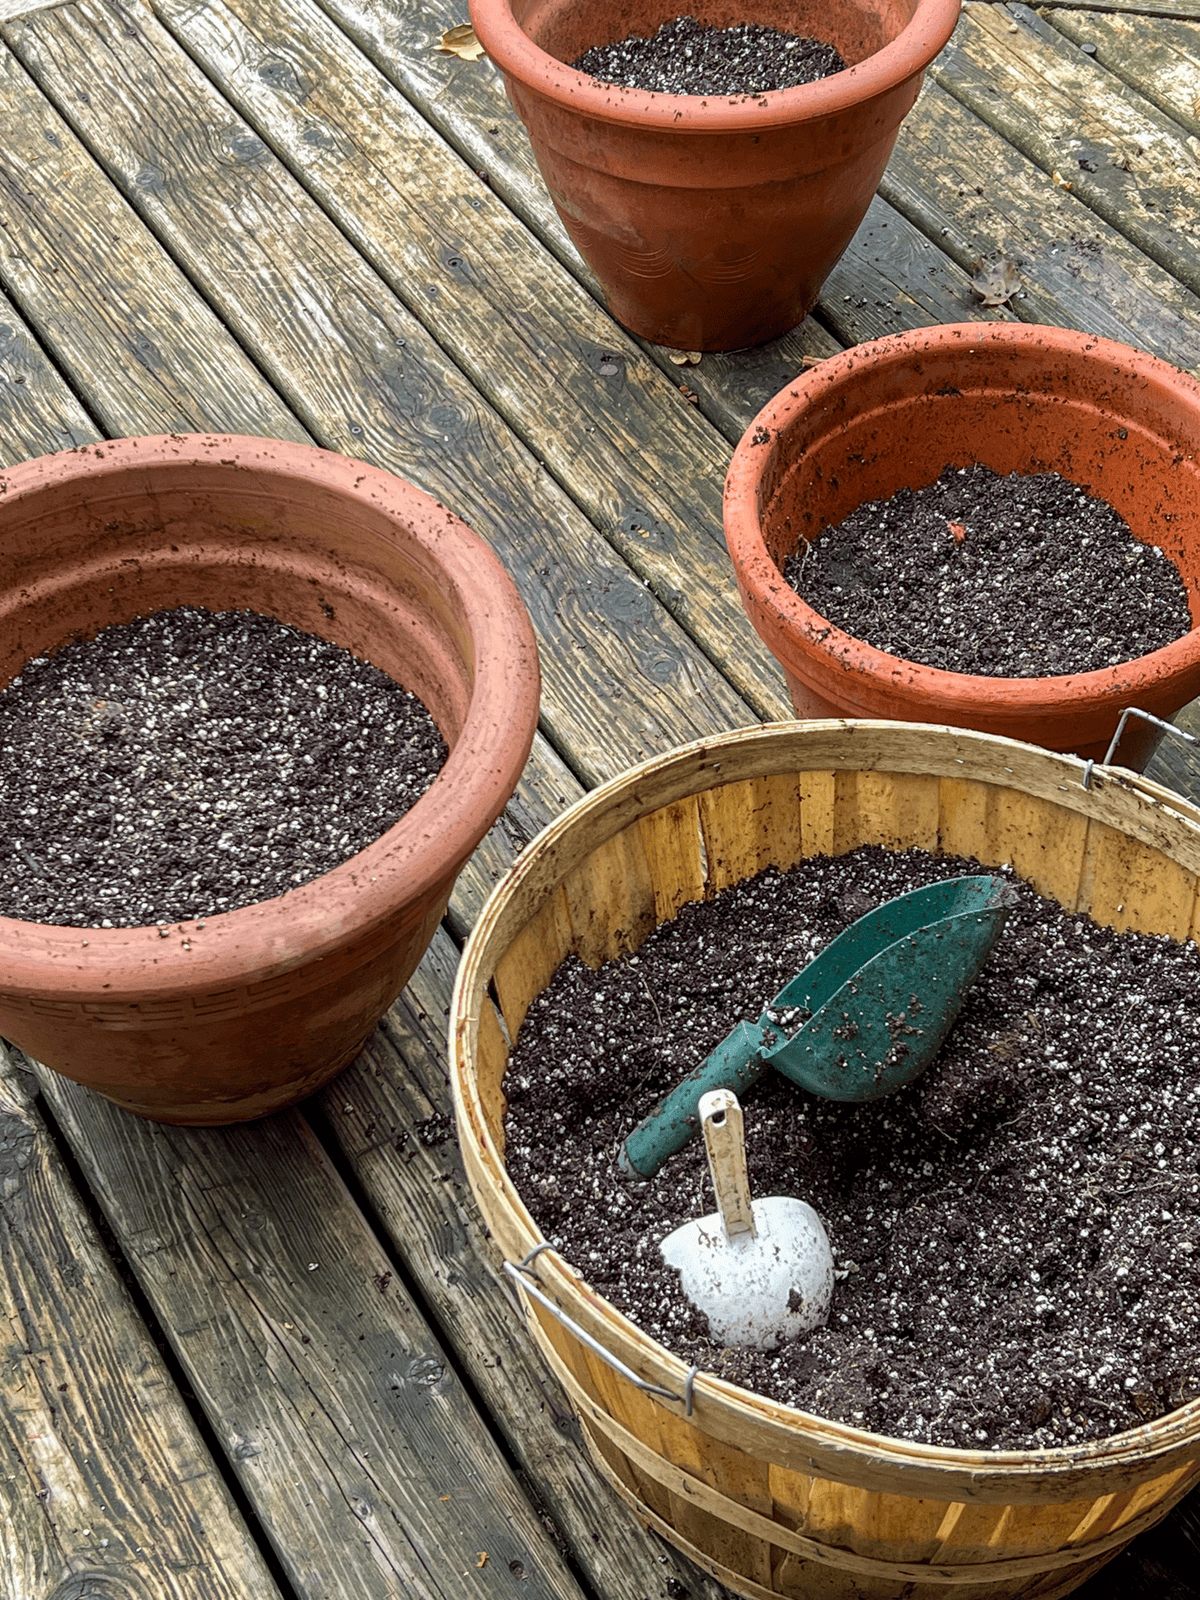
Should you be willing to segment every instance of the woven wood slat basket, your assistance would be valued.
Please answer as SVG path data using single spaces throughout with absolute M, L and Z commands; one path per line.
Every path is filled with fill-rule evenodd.
M 1084 763 L 1000 738 L 934 726 L 840 721 L 772 725 L 685 747 L 641 766 L 586 798 L 540 834 L 492 895 L 466 948 L 452 1006 L 451 1057 L 459 1135 L 472 1188 L 503 1257 L 517 1264 L 544 1242 L 505 1172 L 503 1121 L 507 1042 L 563 957 L 573 950 L 592 965 L 633 948 L 683 904 L 772 865 L 869 843 L 973 856 L 986 865 L 1009 863 L 1040 892 L 1118 928 L 1200 937 L 1200 817 L 1177 796 L 1116 769 L 1098 769 L 1083 788 Z M 1065 1595 L 1174 1504 L 1200 1476 L 1200 1401 L 1119 1436 L 1070 1450 L 975 1452 L 917 1445 L 818 1419 L 702 1374 L 690 1382 L 686 1367 L 601 1299 L 556 1252 L 544 1247 L 521 1275 L 531 1330 L 573 1400 L 595 1460 L 638 1516 L 733 1590 L 748 1596 L 825 1600 L 988 1600 Z

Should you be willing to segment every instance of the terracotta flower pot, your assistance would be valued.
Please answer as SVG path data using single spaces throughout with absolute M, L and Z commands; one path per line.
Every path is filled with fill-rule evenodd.
M 879 651 L 831 625 L 796 595 L 781 575 L 784 562 L 800 545 L 866 502 L 932 483 L 946 466 L 982 462 L 1000 473 L 1054 471 L 1112 504 L 1139 538 L 1159 546 L 1176 562 L 1187 589 L 1193 624 L 1200 618 L 1200 384 L 1159 360 L 1120 344 L 1067 330 L 1020 324 L 965 324 L 916 331 L 863 344 L 825 362 L 783 390 L 754 420 L 735 451 L 725 486 L 725 532 L 744 606 L 754 626 L 783 666 L 797 716 L 889 718 L 958 725 L 1088 756 L 1103 756 L 1123 708 L 1133 705 L 1166 719 L 1200 692 L 1200 631 L 1115 668 L 1044 678 L 987 677 L 942 671 Z
M 632 331 L 658 344 L 714 351 L 759 344 L 802 321 L 869 207 L 902 121 L 916 99 L 923 71 L 949 38 L 959 13 L 959 0 L 831 0 L 819 9 L 795 0 L 734 4 L 732 0 L 698 0 L 686 10 L 704 24 L 723 26 L 749 21 L 819 38 L 838 47 L 850 69 L 815 84 L 739 99 L 658 94 L 600 84 L 566 65 L 591 47 L 651 33 L 680 12 L 676 0 L 621 0 L 620 4 L 579 4 L 577 0 L 470 0 L 475 33 L 503 73 L 509 97 L 527 127 L 539 167 L 566 229 L 604 288 L 612 315 Z
M 226 1123 L 261 1116 L 314 1091 L 350 1061 L 410 976 L 439 923 L 456 874 L 513 793 L 536 726 L 539 683 L 535 640 L 517 591 L 489 549 L 454 514 L 405 482 L 360 462 L 305 446 L 246 437 L 172 436 L 119 441 L 34 460 L 0 475 L 0 683 L 36 655 L 146 613 L 182 604 L 262 611 L 364 656 L 420 696 L 432 712 L 452 752 L 427 794 L 379 840 L 330 872 L 275 899 L 174 927 L 165 939 L 155 927 L 82 930 L 0 918 L 0 1033 L 43 1062 L 141 1115 L 177 1123 Z

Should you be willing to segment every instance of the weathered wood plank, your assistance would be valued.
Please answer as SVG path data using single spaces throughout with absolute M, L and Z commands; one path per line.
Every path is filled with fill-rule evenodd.
M 788 709 L 773 663 L 741 608 L 722 534 L 721 493 L 729 445 L 462 161 L 311 0 L 151 0 L 155 13 L 430 332 L 584 512 L 762 715 L 786 716 Z
M 325 1119 L 393 1245 L 463 1364 L 516 1459 L 536 1485 L 596 1594 L 607 1600 L 669 1600 L 684 1587 L 694 1600 L 721 1600 L 726 1592 L 638 1526 L 591 1467 L 569 1404 L 526 1331 L 512 1288 L 497 1270 L 494 1252 L 465 1180 L 455 1140 L 445 1066 L 445 1024 L 458 950 L 440 934 L 406 993 L 394 1007 L 360 1059 L 320 1098 Z
M 1022 286 L 1011 303 L 1022 319 L 1082 329 L 1141 347 L 1187 370 L 1200 369 L 1200 300 L 954 99 L 936 83 L 928 83 L 902 131 L 882 186 L 885 195 L 967 268 L 989 253 L 1003 254 L 1018 264 Z
M 967 5 L 953 38 L 932 69 L 934 79 L 1013 145 L 1193 291 L 1200 291 L 1200 142 L 1136 94 L 1025 5 L 1001 7 L 975 1 Z
M 152 1600 L 270 1600 L 279 1593 L 231 1496 L 65 1171 L 61 1156 L 8 1052 L 0 1045 L 0 1294 L 5 1316 L 0 1363 L 0 1438 L 5 1448 L 0 1480 L 0 1588 L 13 1600 L 52 1600 L 72 1580 L 74 1595 Z
M 524 129 L 509 106 L 498 71 L 488 59 L 465 63 L 434 48 L 448 23 L 437 0 L 319 0 L 326 11 L 474 170 L 600 302 L 603 294 L 560 223 L 535 164 Z M 741 434 L 744 422 L 801 369 L 805 356 L 825 356 L 838 346 L 825 329 L 810 318 L 803 326 L 760 350 L 705 357 L 697 367 L 677 368 L 666 350 L 638 341 L 672 381 L 684 384 L 698 395 L 701 408 L 732 439 Z
M 755 414 L 807 366 L 841 350 L 840 340 L 812 315 L 800 327 L 766 344 L 738 351 L 704 353 L 698 364 L 674 365 L 671 359 L 680 355 L 636 340 L 680 387 L 680 392 L 695 395 L 695 403 L 730 442 L 736 442 Z
M 580 1600 L 577 1586 L 447 1361 L 447 1357 L 302 1117 L 294 1112 L 241 1128 L 193 1131 L 146 1123 L 39 1067 L 38 1078 L 110 1222 L 295 1590 L 313 1600 L 393 1600 L 399 1595 L 445 1600 L 509 1594 L 519 1571 L 522 1593 L 548 1600 Z
M 877 195 L 848 250 L 826 281 L 820 300 L 819 312 L 847 345 L 913 328 L 952 322 L 1017 320 L 1008 307 L 986 308 L 971 286 L 970 274 L 935 247 L 905 218 Z
M 460 512 L 491 542 L 521 588 L 542 648 L 544 729 L 570 753 L 572 766 L 594 781 L 684 737 L 751 721 L 748 708 L 476 392 L 425 331 L 195 67 L 145 7 L 86 3 L 18 20 L 3 31 L 40 87 L 73 122 L 126 195 L 169 246 L 322 444 L 399 472 Z M 83 106 L 74 97 L 81 81 L 92 84 Z M 150 187 L 137 181 L 150 168 L 158 175 Z
M 1084 11 L 1100 15 L 1107 13 L 1126 14 L 1132 18 L 1145 17 L 1155 21 L 1177 19 L 1183 20 L 1200 18 L 1200 0 L 1094 0 Z M 1053 11 L 1064 6 L 1076 9 L 1076 0 L 1042 0 L 1042 10 Z
M 1137 16 L 1103 15 L 1088 10 L 1058 9 L 1046 13 L 1052 24 L 1077 44 L 1095 46 L 1096 60 L 1196 136 L 1200 134 L 1200 23 L 1157 19 L 1151 28 Z
M 562 229 L 538 172 L 523 128 L 508 104 L 499 73 L 489 61 L 464 62 L 434 49 L 447 24 L 437 0 L 319 0 L 362 49 L 537 236 L 597 294 L 599 290 Z M 704 356 L 697 367 L 675 368 L 664 351 L 646 345 L 651 357 L 697 394 L 701 408 L 732 440 L 737 438 L 758 409 L 801 370 L 806 357 L 821 357 L 861 335 L 854 330 L 870 323 L 847 312 L 867 309 L 853 303 L 882 297 L 878 286 L 868 295 L 859 283 L 874 285 L 883 270 L 882 298 L 891 300 L 900 317 L 880 332 L 937 320 L 930 303 L 965 295 L 967 276 L 916 229 L 881 203 L 843 259 L 844 279 L 827 284 L 814 317 L 788 335 L 758 349 Z M 972 320 L 980 309 L 967 303 L 957 320 Z M 886 236 L 877 223 L 891 219 Z
M 0 49 L 0 283 L 66 372 L 90 412 L 110 434 L 128 431 L 120 420 L 135 406 L 142 421 L 135 431 L 147 433 L 212 429 L 301 440 L 306 436 L 230 335 L 101 173 L 6 49 Z M 71 89 L 74 100 L 85 98 L 92 74 L 86 71 Z M 36 19 L 26 18 L 7 26 L 26 26 Z M 148 167 L 142 180 L 155 181 Z
M 519 787 L 500 819 L 467 863 L 457 881 L 448 912 L 449 924 L 457 937 L 464 937 L 492 889 L 520 851 L 554 818 L 583 795 L 585 789 L 544 739 L 537 737 Z
M 0 22 L 43 7 L 47 5 L 64 3 L 64 0 L 0 0 Z
M 1174 735 L 1165 735 L 1146 765 L 1146 776 L 1175 790 L 1194 802 L 1200 802 L 1200 746 L 1189 744 Z M 1200 700 L 1194 700 L 1172 719 L 1184 731 L 1200 738 Z
M 42 454 L 91 443 L 103 436 L 33 337 L 32 332 L 8 299 L 0 294 L 0 468 Z

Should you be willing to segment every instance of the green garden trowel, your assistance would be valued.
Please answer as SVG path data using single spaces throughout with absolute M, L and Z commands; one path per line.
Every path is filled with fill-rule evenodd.
M 700 1132 L 699 1099 L 715 1089 L 727 1089 L 740 1096 L 771 1066 L 811 1093 L 839 1101 L 867 1102 L 899 1089 L 920 1075 L 931 1062 L 958 1014 L 965 992 L 978 976 L 998 937 L 1014 898 L 1010 886 L 1001 878 L 985 875 L 949 879 L 893 898 L 851 924 L 775 996 L 756 1023 L 741 1022 L 694 1071 L 627 1137 L 617 1164 L 625 1178 L 646 1180 Z

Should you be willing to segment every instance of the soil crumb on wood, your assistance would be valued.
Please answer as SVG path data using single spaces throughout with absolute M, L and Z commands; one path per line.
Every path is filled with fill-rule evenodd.
M 720 28 L 704 25 L 686 14 L 662 24 L 653 37 L 632 36 L 615 43 L 592 47 L 571 64 L 575 69 L 603 82 L 657 93 L 723 96 L 755 95 L 814 82 L 846 69 L 847 63 L 831 44 L 748 22 Z
M 1179 571 L 1160 548 L 1138 541 L 1115 509 L 1054 473 L 1001 476 L 984 465 L 945 469 L 934 484 L 864 505 L 790 556 L 784 575 L 805 602 L 836 627 L 888 654 L 944 670 L 986 676 L 1025 677 L 1056 676 L 1110 668 L 1166 646 L 1192 629 L 1187 593 Z
M 544 1234 L 603 1296 L 686 1361 L 807 1412 L 912 1441 L 971 1449 L 1029 1449 L 1095 1440 L 1154 1419 L 1200 1394 L 1200 1006 L 1200 954 L 1194 944 L 1112 930 L 1063 909 L 1015 879 L 1017 900 L 998 944 L 933 1066 L 909 1088 L 865 1106 L 822 1101 L 770 1072 L 743 1099 L 752 1193 L 806 1199 L 824 1218 L 839 1277 L 829 1324 L 771 1353 L 719 1349 L 659 1255 L 658 1243 L 680 1223 L 715 1211 L 701 1140 L 671 1159 L 648 1185 L 625 1184 L 614 1160 L 627 1133 L 742 1019 L 749 1019 L 834 936 L 878 903 L 923 883 L 980 871 L 978 862 L 863 847 L 844 856 L 811 858 L 786 874 L 773 870 L 685 908 L 630 956 L 593 972 L 571 957 L 529 1009 L 507 1075 L 507 1168 Z
M 424 794 L 449 754 L 428 708 L 386 674 L 328 641 L 252 612 L 213 612 L 183 606 L 120 625 L 28 663 L 0 696 L 0 812 L 5 836 L 0 858 L 0 914 L 29 921 L 79 927 L 129 927 L 206 917 L 272 897 L 321 875 L 376 840 Z

